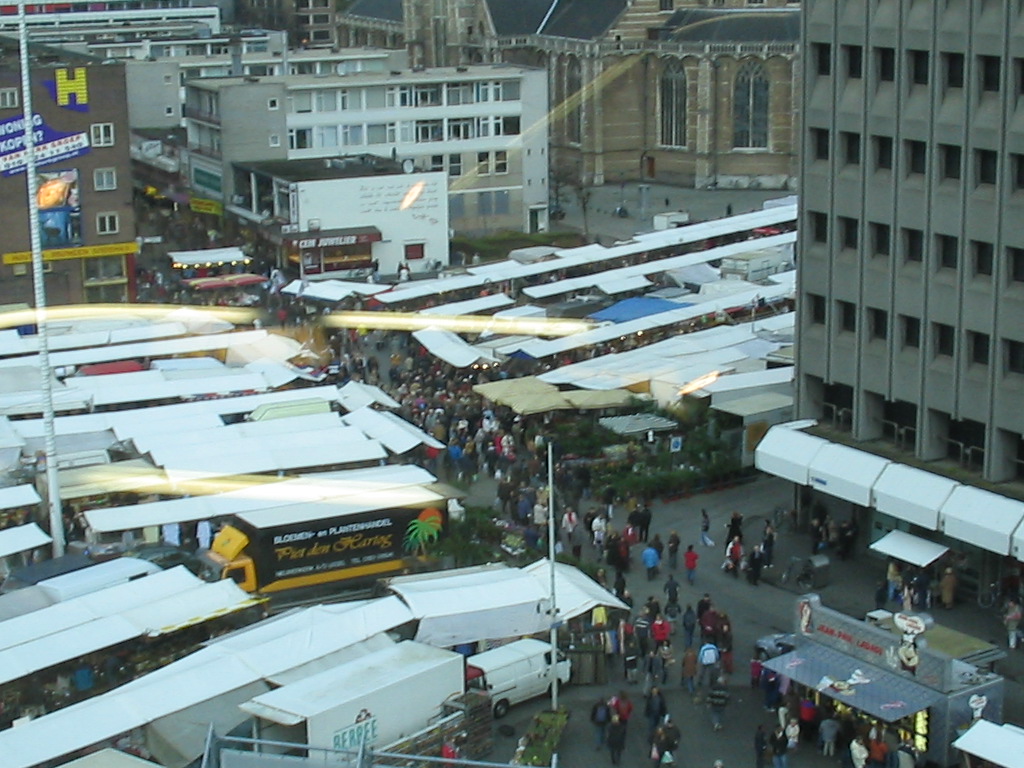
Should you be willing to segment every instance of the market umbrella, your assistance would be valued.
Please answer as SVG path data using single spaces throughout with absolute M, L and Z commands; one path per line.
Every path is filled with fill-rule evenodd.
M 202 291 L 207 290 L 214 290 L 232 287 L 232 284 L 220 277 L 205 277 L 201 278 L 193 278 L 182 281 L 189 289 Z
M 235 287 L 259 285 L 266 283 L 269 280 L 264 276 L 251 273 L 229 274 L 221 277 Z

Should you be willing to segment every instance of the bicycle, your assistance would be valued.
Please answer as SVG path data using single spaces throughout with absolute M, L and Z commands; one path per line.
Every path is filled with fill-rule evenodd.
M 780 584 L 786 584 L 792 579 L 796 585 L 801 590 L 805 590 L 810 589 L 813 583 L 813 575 L 811 565 L 807 558 L 796 556 L 792 556 L 786 568 L 780 578 Z
M 1002 591 L 999 581 L 993 581 L 985 588 L 980 588 L 977 594 L 977 603 L 980 608 L 987 609 L 993 608 L 1000 609 L 1002 602 Z

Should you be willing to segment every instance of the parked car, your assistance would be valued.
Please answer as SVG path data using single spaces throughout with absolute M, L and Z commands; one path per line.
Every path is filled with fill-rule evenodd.
M 796 636 L 791 633 L 777 633 L 760 637 L 755 643 L 755 657 L 762 660 L 776 657 L 792 651 L 796 646 Z
M 151 562 L 166 571 L 181 564 L 195 575 L 204 578 L 205 565 L 202 559 L 191 551 L 165 543 L 154 543 L 150 544 L 136 544 L 124 551 L 122 556 L 135 558 Z M 217 580 L 215 575 L 209 580 Z

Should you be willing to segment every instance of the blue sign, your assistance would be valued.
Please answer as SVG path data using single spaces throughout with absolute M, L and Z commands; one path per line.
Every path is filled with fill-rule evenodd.
M 89 136 L 83 132 L 60 132 L 47 125 L 37 112 L 33 118 L 36 166 L 41 167 L 60 162 L 89 153 Z M 24 120 L 21 116 L 0 122 L 0 172 L 5 176 L 11 176 L 24 172 L 27 162 L 24 144 L 25 135 Z

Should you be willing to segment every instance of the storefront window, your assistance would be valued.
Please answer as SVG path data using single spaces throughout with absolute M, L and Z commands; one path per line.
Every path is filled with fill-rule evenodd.
M 123 256 L 107 256 L 102 257 L 83 259 L 83 266 L 84 282 L 88 283 L 119 280 L 125 280 L 125 261 Z

